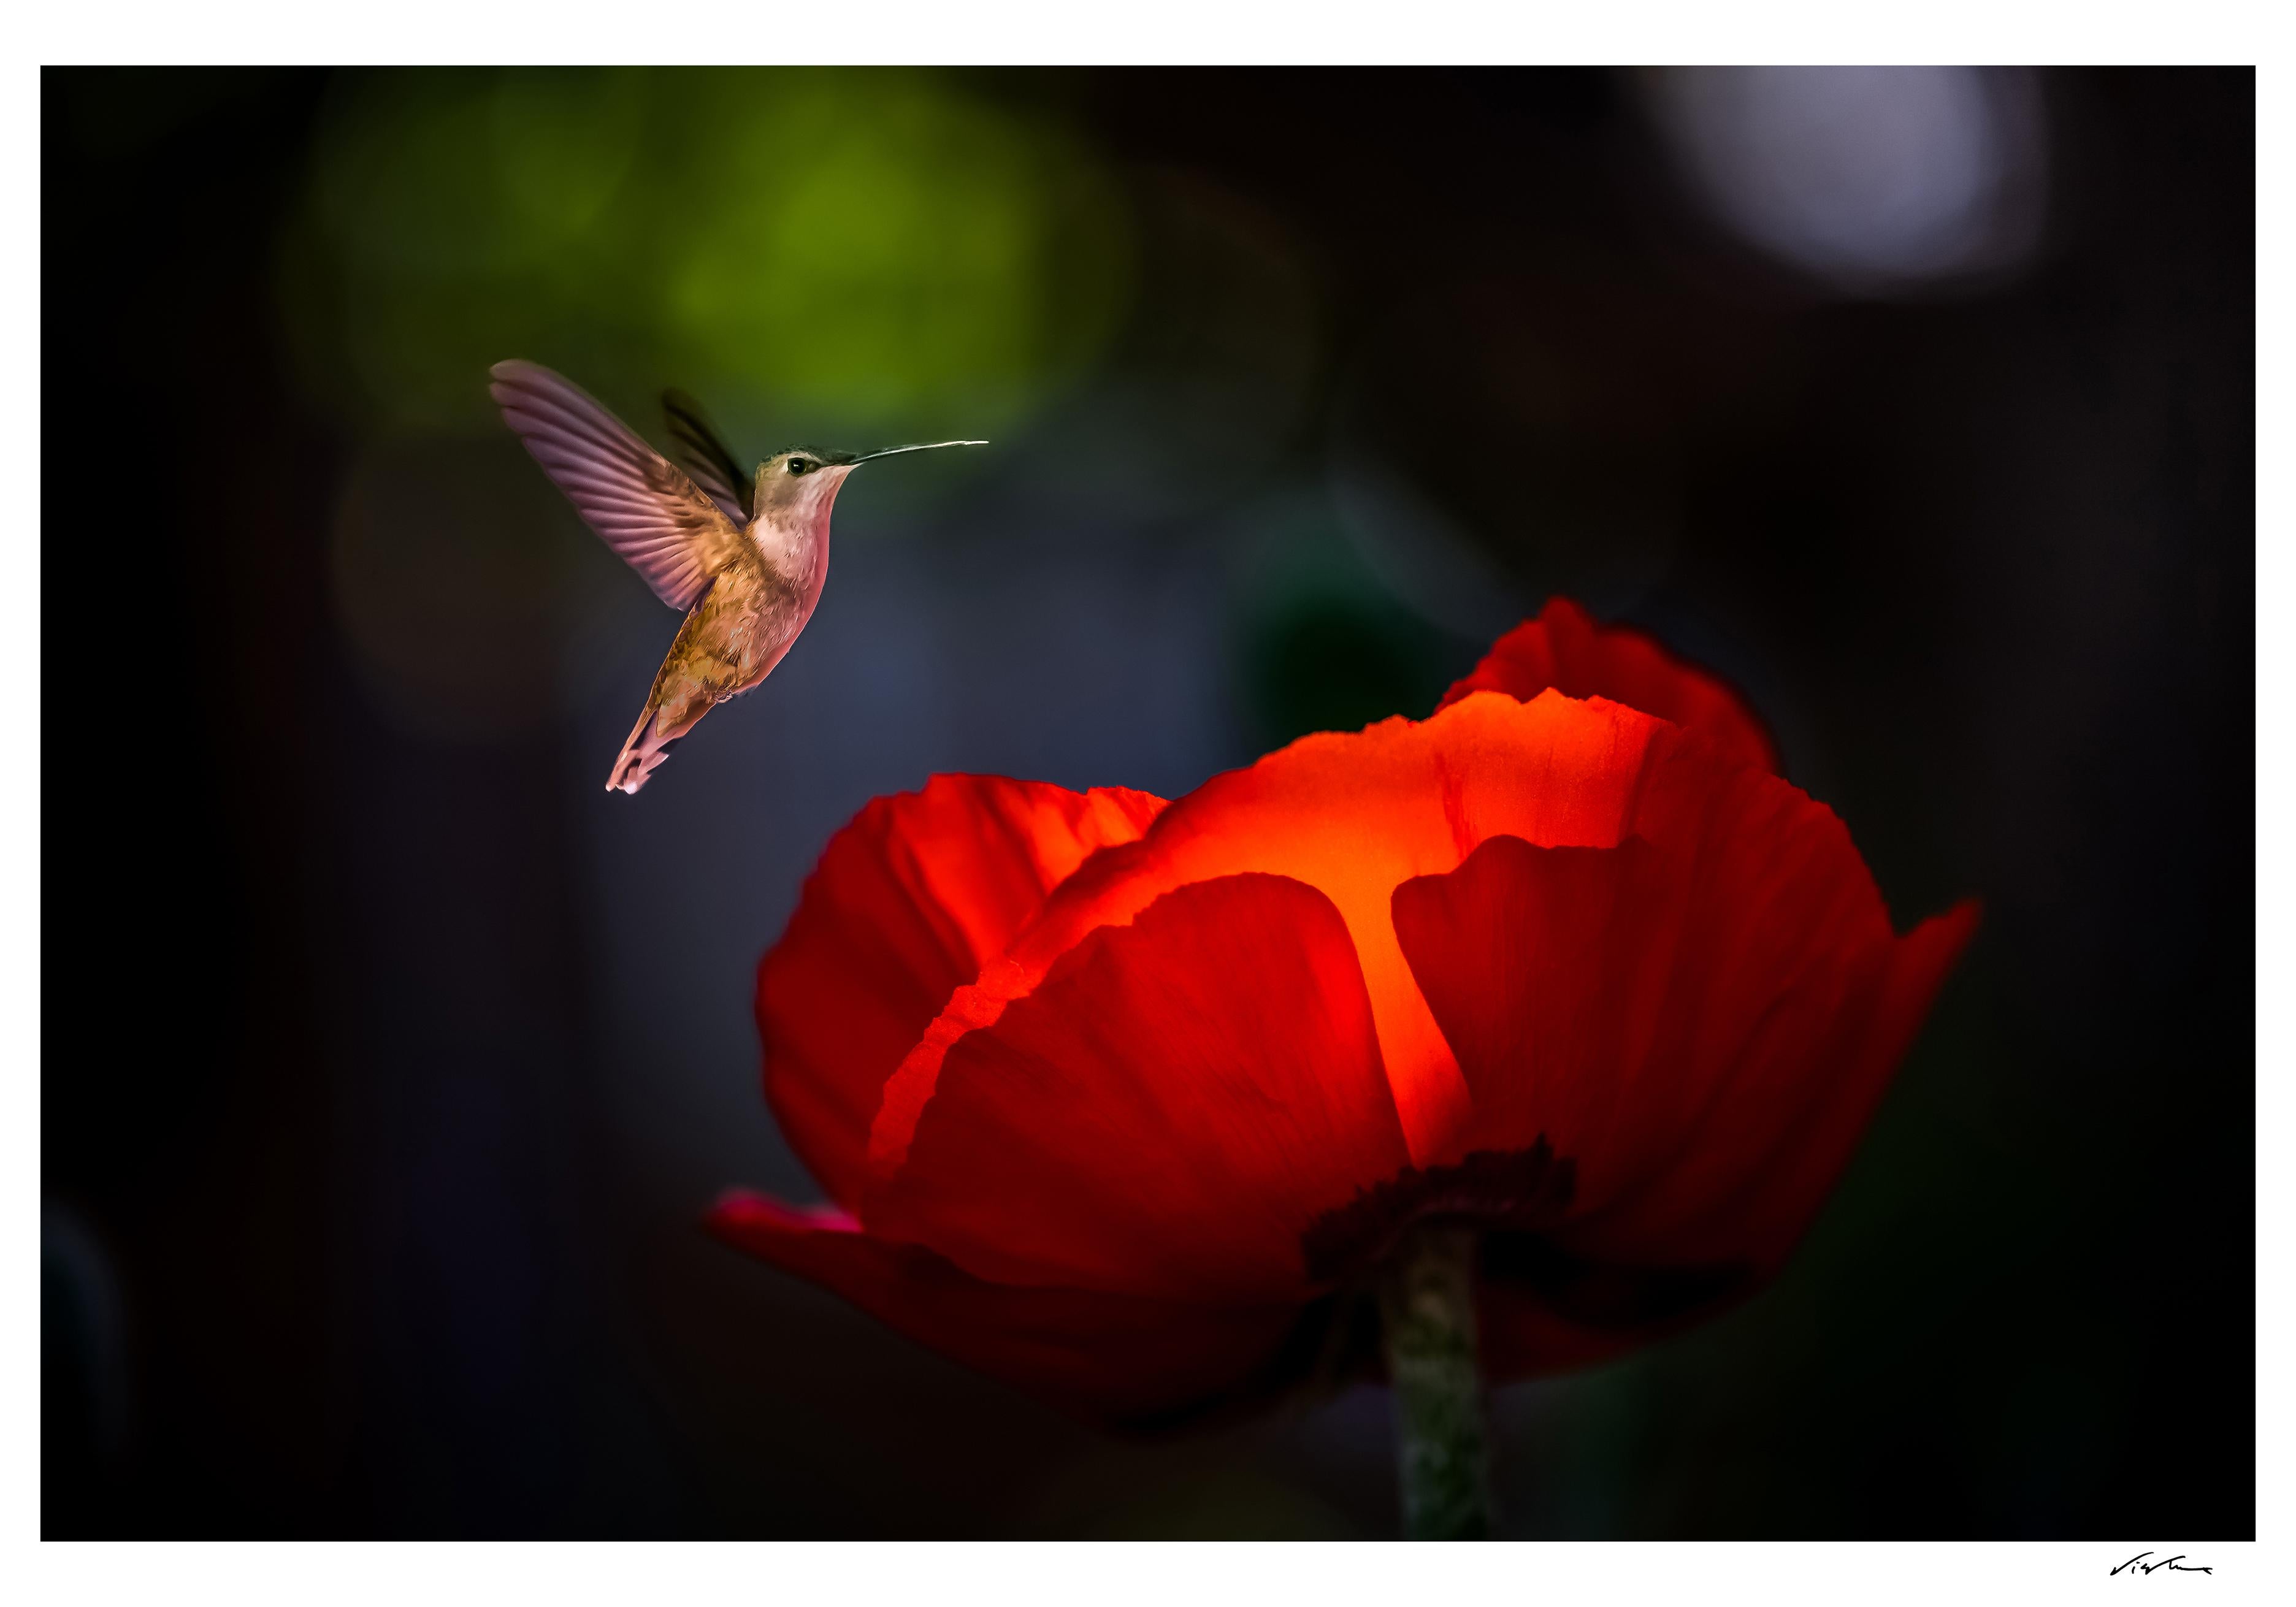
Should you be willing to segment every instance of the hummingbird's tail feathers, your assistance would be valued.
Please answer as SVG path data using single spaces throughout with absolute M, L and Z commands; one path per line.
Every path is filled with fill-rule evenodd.
M 720 700 L 709 687 L 682 676 L 670 676 L 666 685 L 659 685 L 617 758 L 606 790 L 636 793 L 670 751 Z
M 657 736 L 660 709 L 650 705 L 640 717 L 616 759 L 605 787 L 608 791 L 619 791 L 632 795 L 640 790 L 653 770 L 661 763 L 677 739 L 674 736 L 664 741 Z

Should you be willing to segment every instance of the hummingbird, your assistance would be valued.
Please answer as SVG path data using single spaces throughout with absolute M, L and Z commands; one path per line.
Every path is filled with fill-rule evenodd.
M 490 391 L 509 426 L 593 529 L 644 578 L 660 600 L 685 615 L 636 725 L 611 769 L 605 789 L 635 794 L 677 742 L 714 707 L 759 685 L 785 655 L 815 611 L 825 579 L 832 507 L 844 480 L 862 463 L 901 453 L 989 444 L 970 439 L 897 447 L 863 454 L 789 447 L 744 473 L 694 402 L 674 389 L 662 397 L 666 418 L 684 468 L 664 458 L 604 406 L 564 377 L 533 363 L 512 359 L 492 366 Z

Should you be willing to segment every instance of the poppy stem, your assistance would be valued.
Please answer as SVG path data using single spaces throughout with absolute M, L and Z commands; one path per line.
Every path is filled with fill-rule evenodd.
M 1488 1536 L 1490 1504 L 1483 1402 L 1478 1356 L 1474 1291 L 1475 1238 L 1472 1229 L 1431 1225 L 1407 1236 L 1382 1276 L 1379 1294 L 1383 1344 L 1396 1405 L 1403 1528 L 1409 1539 L 1480 1538 Z

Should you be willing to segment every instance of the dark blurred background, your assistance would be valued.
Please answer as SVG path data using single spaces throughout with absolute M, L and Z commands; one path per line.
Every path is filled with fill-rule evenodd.
M 1563 591 L 1737 679 L 1779 732 L 1790 776 L 1843 815 L 1903 925 L 1975 891 L 1987 924 L 1789 1275 L 1735 1314 L 1637 1357 L 1498 1394 L 1503 1529 L 1524 1537 L 2245 1537 L 2253 1533 L 2253 76 L 2247 71 L 2044 72 L 47 72 L 44 77 L 45 1056 L 43 1080 L 43 1530 L 60 1535 L 1384 1535 L 1394 1523 L 1386 1402 L 1371 1390 L 1210 1437 L 1141 1445 L 1101 1439 L 703 1237 L 697 1213 L 729 1184 L 813 1197 L 758 1098 L 750 978 L 829 833 L 868 798 L 954 768 L 1180 792 L 1300 732 L 1425 710 L 1499 629 Z M 601 786 L 676 621 L 586 531 L 490 411 L 484 368 L 513 355 L 559 366 L 659 440 L 664 385 L 700 394 L 743 452 L 986 434 L 996 447 L 873 470 L 840 499 L 832 576 L 816 622 L 764 689 L 715 715 L 636 799 Z

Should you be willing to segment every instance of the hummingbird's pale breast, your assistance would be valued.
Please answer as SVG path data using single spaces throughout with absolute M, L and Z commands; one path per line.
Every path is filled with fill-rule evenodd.
M 768 569 L 788 585 L 798 600 L 799 628 L 811 617 L 825 583 L 828 563 L 831 517 L 836 496 L 855 465 L 826 463 L 792 480 L 785 472 L 776 478 L 770 463 L 762 464 L 749 531 L 758 555 Z

